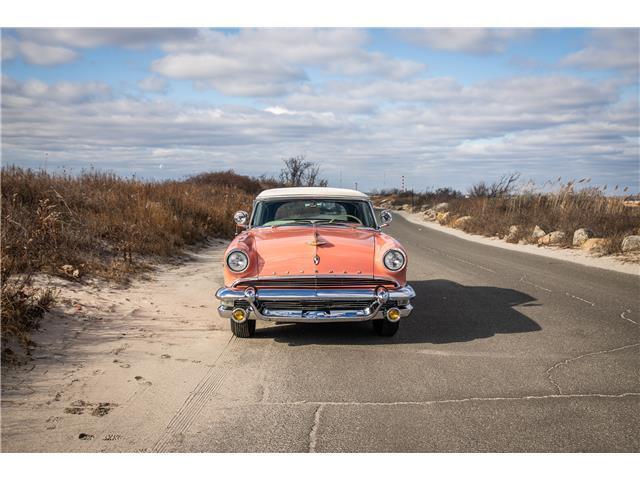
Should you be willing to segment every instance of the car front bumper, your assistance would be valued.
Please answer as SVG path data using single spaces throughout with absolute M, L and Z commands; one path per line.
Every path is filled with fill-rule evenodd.
M 367 288 L 343 289 L 276 289 L 272 288 L 256 289 L 250 287 L 245 289 L 221 288 L 216 292 L 216 296 L 221 302 L 218 311 L 221 317 L 230 319 L 234 309 L 241 308 L 247 312 L 248 318 L 268 321 L 306 323 L 343 322 L 367 321 L 373 319 L 385 318 L 387 310 L 397 307 L 401 318 L 409 316 L 413 308 L 409 301 L 416 296 L 412 286 L 407 285 L 396 289 L 390 289 L 381 295 L 379 289 Z

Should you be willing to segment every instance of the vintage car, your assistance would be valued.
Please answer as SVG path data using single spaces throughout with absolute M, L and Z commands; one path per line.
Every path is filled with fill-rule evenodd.
M 355 190 L 321 187 L 297 187 L 265 190 L 255 198 L 250 219 L 248 213 L 240 211 L 233 216 L 239 231 L 224 253 L 224 285 L 215 295 L 221 302 L 218 311 L 223 318 L 230 318 L 232 332 L 239 337 L 250 337 L 254 334 L 257 320 L 285 323 L 312 323 L 372 321 L 375 333 L 389 337 L 397 332 L 400 319 L 409 315 L 413 309 L 409 301 L 415 296 L 414 290 L 406 283 L 407 255 L 400 243 L 380 230 L 392 221 L 390 211 L 381 211 L 382 225 L 378 223 L 372 203 L 367 195 Z

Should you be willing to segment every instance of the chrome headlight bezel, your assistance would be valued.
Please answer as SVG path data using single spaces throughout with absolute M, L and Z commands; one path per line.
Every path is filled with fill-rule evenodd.
M 236 249 L 228 253 L 226 257 L 225 262 L 230 271 L 234 273 L 241 273 L 247 270 L 249 266 L 249 257 L 244 251 Z M 240 255 L 244 258 L 246 263 L 244 267 L 240 269 L 236 269 L 230 265 L 230 259 L 235 255 Z
M 403 251 L 394 248 L 387 251 L 383 256 L 383 263 L 385 267 L 390 271 L 396 272 L 402 270 L 406 265 L 406 256 Z M 391 255 L 399 255 L 402 259 L 402 263 L 396 268 L 391 268 L 387 262 L 387 257 Z

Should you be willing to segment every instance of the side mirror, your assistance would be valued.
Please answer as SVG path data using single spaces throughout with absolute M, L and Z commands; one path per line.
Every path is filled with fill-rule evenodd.
M 380 215 L 380 216 L 382 223 L 380 226 L 381 228 L 384 227 L 388 226 L 392 221 L 393 217 L 391 212 L 387 210 L 383 210 Z
M 237 226 L 243 226 L 247 224 L 249 218 L 249 214 L 247 212 L 243 211 L 237 211 L 234 215 L 234 222 L 235 222 Z

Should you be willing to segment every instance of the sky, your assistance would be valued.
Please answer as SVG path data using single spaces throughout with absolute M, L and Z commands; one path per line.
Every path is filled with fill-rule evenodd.
M 399 187 L 404 175 L 406 187 L 418 190 L 448 186 L 463 190 L 478 180 L 490 181 L 513 171 L 540 185 L 549 180 L 591 178 L 590 185 L 627 186 L 635 193 L 640 188 L 639 113 L 640 29 L 203 29 L 39 29 L 2 29 L 2 164 L 76 173 L 92 168 L 152 179 L 180 178 L 206 171 L 231 169 L 248 175 L 277 175 L 284 158 L 301 155 L 321 165 L 322 176 L 332 185 L 366 190 Z

